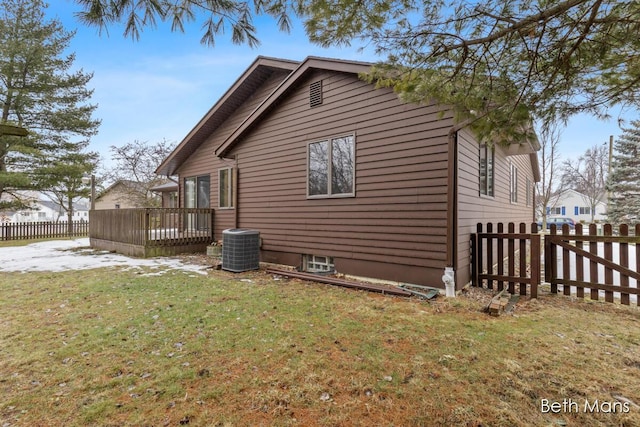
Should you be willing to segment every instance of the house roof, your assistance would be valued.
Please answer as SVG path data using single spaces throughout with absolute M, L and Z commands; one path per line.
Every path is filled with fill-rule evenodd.
M 156 173 L 166 175 L 174 175 L 178 169 L 212 133 L 216 129 L 244 102 L 250 97 L 259 86 L 277 70 L 286 70 L 291 71 L 284 79 L 231 133 L 226 139 L 219 144 L 215 150 L 215 156 L 224 157 L 250 128 L 255 124 L 295 87 L 296 83 L 310 72 L 317 69 L 357 74 L 369 71 L 373 63 L 310 56 L 301 62 L 259 56 L 231 87 L 189 133 L 170 155 L 163 162 L 157 169 Z M 536 182 L 540 180 L 540 175 L 536 152 L 540 148 L 538 141 L 529 141 L 525 143 L 514 144 L 508 148 L 508 155 L 525 154 L 530 154 Z
M 156 173 L 168 176 L 173 175 L 182 163 L 205 141 L 208 136 L 236 111 L 239 106 L 254 94 L 255 90 L 260 86 L 276 71 L 292 71 L 300 64 L 296 61 L 259 56 L 214 105 L 165 160 L 160 165 L 156 170 Z
M 139 189 L 137 190 L 143 191 L 145 190 L 144 186 L 140 183 L 136 181 L 120 179 L 114 182 L 106 188 L 104 189 L 96 196 L 96 200 L 100 199 L 109 193 L 116 190 L 116 188 L 122 186 L 126 188 Z
M 149 189 L 152 191 L 155 192 L 165 192 L 178 191 L 178 183 L 174 181 L 170 180 L 170 181 L 157 185 Z
M 285 79 L 227 138 L 215 151 L 216 156 L 223 157 L 233 146 L 251 127 L 255 123 L 266 113 L 284 96 L 291 90 L 300 79 L 314 69 L 318 69 L 356 74 L 367 71 L 372 67 L 372 63 L 341 60 L 337 59 L 314 57 L 308 57 L 291 73 Z
M 35 203 L 41 204 L 41 205 L 50 209 L 53 211 L 62 211 L 63 209 L 58 203 L 53 201 L 47 200 L 40 200 Z M 73 202 L 73 207 L 74 211 L 88 211 L 89 209 L 87 205 L 79 202 Z

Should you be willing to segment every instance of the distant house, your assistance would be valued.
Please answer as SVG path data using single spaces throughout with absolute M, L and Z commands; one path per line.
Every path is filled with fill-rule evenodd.
M 546 207 L 547 216 L 554 217 L 566 217 L 571 218 L 576 222 L 592 223 L 592 217 L 594 221 L 602 221 L 607 219 L 607 205 L 606 201 L 601 201 L 597 202 L 594 212 L 592 212 L 591 203 L 588 196 L 571 189 L 569 189 L 562 192 L 552 199 L 552 204 Z
M 166 208 L 174 208 L 178 207 L 178 183 L 174 181 L 170 180 L 162 184 L 152 187 L 150 190 L 160 195 L 161 199 L 161 207 Z
M 129 180 L 118 180 L 102 191 L 96 196 L 95 205 L 95 210 L 136 208 L 143 207 L 147 207 L 149 200 L 155 203 L 157 198 L 157 204 L 160 205 L 160 196 L 154 193 L 150 192 L 146 186 L 138 182 Z
M 534 221 L 534 184 L 539 178 L 536 143 L 521 143 L 506 147 L 480 144 L 469 129 L 457 129 L 451 111 L 442 105 L 419 105 L 402 102 L 391 89 L 378 89 L 357 77 L 372 67 L 367 63 L 312 57 L 301 62 L 258 57 L 155 171 L 160 174 L 179 177 L 179 206 L 215 208 L 215 236 L 220 239 L 225 228 L 250 228 L 261 232 L 261 261 L 290 265 L 309 271 L 335 270 L 346 274 L 441 287 L 443 273 L 453 270 L 458 289 L 470 281 L 469 237 L 478 222 Z
M 6 214 L 9 222 L 26 222 L 49 221 L 68 222 L 68 217 L 66 211 L 58 204 L 52 201 L 44 200 L 34 200 L 31 204 L 32 209 L 16 211 Z M 72 217 L 72 221 L 79 221 L 81 220 L 88 221 L 89 217 L 88 215 L 89 209 L 87 205 L 82 203 L 74 203 L 74 212 Z

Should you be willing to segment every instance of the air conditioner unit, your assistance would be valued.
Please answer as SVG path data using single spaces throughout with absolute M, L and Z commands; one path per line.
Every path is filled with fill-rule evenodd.
M 259 267 L 260 241 L 259 231 L 247 229 L 228 229 L 223 231 L 222 262 L 222 269 L 234 272 L 241 272 L 258 269 Z

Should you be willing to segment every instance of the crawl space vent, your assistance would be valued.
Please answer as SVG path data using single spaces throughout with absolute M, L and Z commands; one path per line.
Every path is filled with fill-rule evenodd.
M 322 80 L 320 80 L 311 84 L 309 88 L 310 92 L 310 107 L 320 106 L 323 102 L 322 91 Z
M 234 272 L 241 272 L 258 269 L 259 265 L 260 239 L 258 230 L 242 229 L 228 229 L 223 231 L 222 262 L 222 269 Z

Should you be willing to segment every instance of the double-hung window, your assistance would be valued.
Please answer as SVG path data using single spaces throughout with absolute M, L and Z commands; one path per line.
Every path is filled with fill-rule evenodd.
M 234 207 L 234 179 L 233 168 L 225 168 L 223 169 L 219 169 L 219 193 L 218 191 L 219 199 L 219 208 L 225 208 L 229 209 Z
M 309 198 L 354 196 L 355 192 L 355 135 L 347 135 L 310 143 L 308 147 L 308 176 L 307 193 Z
M 479 166 L 480 184 L 480 195 L 494 197 L 494 161 L 495 153 L 494 148 L 487 145 L 482 145 L 480 148 L 480 162 Z
M 518 170 L 515 164 L 511 164 L 510 169 L 510 199 L 511 203 L 518 203 Z
M 578 214 L 581 215 L 590 215 L 591 213 L 591 208 L 589 207 L 579 207 Z

